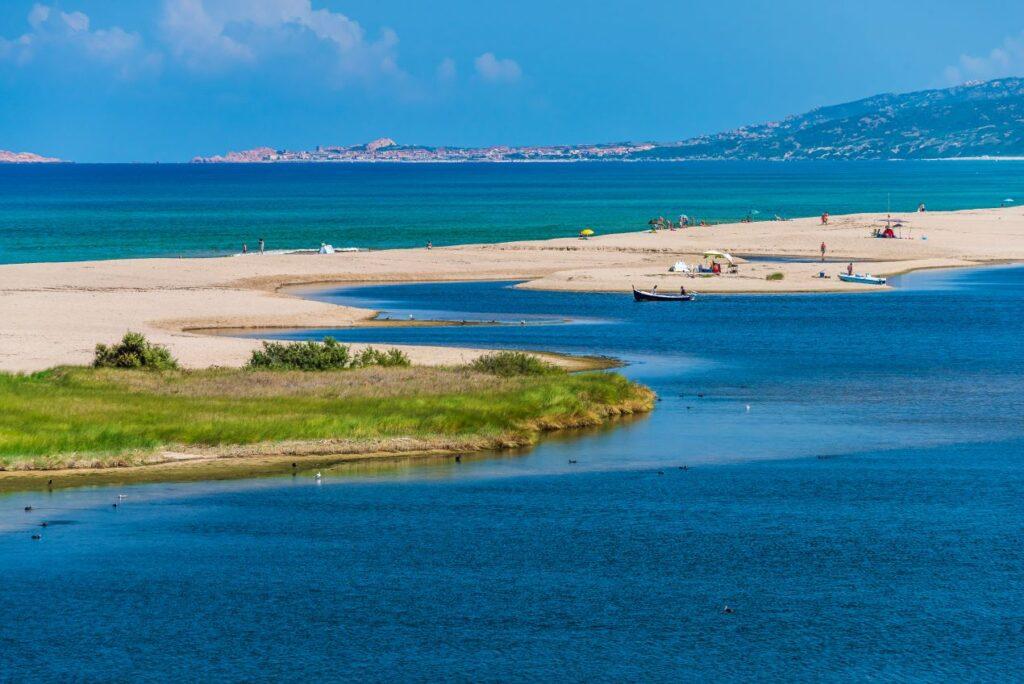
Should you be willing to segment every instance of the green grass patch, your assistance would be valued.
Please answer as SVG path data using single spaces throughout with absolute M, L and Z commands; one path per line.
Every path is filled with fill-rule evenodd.
M 780 281 L 785 278 L 785 274 L 782 272 L 774 272 L 766 275 L 766 280 L 771 281 Z
M 344 372 L 265 371 L 240 369 L 177 370 L 141 373 L 129 370 L 65 367 L 31 375 L 0 374 L 0 467 L 9 469 L 140 463 L 160 451 L 237 447 L 332 440 L 379 445 L 410 438 L 427 445 L 477 444 L 481 447 L 531 443 L 541 430 L 598 424 L 611 415 L 650 410 L 653 397 L 649 390 L 613 373 L 551 373 L 497 377 L 467 368 L 373 367 Z

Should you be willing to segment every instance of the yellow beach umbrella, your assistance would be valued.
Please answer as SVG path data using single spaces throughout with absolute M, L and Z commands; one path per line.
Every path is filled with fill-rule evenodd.
M 585 229 L 580 231 L 580 235 L 583 236 L 588 237 L 594 235 L 595 233 L 592 229 L 588 228 Z

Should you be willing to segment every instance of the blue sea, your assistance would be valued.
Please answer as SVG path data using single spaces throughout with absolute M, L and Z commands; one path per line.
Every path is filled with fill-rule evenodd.
M 922 202 L 936 210 L 998 206 L 1004 199 L 1024 199 L 1024 161 L 958 161 L 954 162 L 750 162 L 530 164 L 318 164 L 254 165 L 0 165 L 0 263 L 168 256 L 210 256 L 236 253 L 264 237 L 268 250 L 316 249 L 323 241 L 338 247 L 382 248 L 500 241 L 571 236 L 587 225 L 600 233 L 642 230 L 651 217 L 686 215 L 711 222 L 735 221 L 749 214 L 756 219 L 856 212 L 912 211 Z
M 638 304 L 621 295 L 530 292 L 506 283 L 449 283 L 348 288 L 318 295 L 331 301 L 373 306 L 395 316 L 498 320 L 498 325 L 305 332 L 291 338 L 337 336 L 350 340 L 544 349 L 617 356 L 629 363 L 622 371 L 658 391 L 655 412 L 600 429 L 550 437 L 533 449 L 430 462 L 349 466 L 289 477 L 201 484 L 170 484 L 32 492 L 0 497 L 0 680 L 7 681 L 581 681 L 998 681 L 1018 679 L 1024 656 L 1024 321 L 1024 267 L 924 272 L 895 279 L 896 291 L 864 295 L 708 296 L 687 304 Z M 614 173 L 601 166 L 571 173 Z M 659 165 L 641 173 L 676 173 Z

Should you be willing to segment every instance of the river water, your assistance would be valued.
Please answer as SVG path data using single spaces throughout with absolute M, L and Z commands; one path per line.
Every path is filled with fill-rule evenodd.
M 0 679 L 16 681 L 218 679 L 254 681 L 328 679 L 398 680 L 511 680 L 990 679 L 1012 677 L 1024 660 L 1024 545 L 1024 419 L 1024 267 L 918 273 L 896 279 L 897 291 L 863 295 L 705 296 L 690 304 L 635 304 L 627 296 L 522 291 L 506 283 L 450 283 L 349 288 L 319 296 L 385 310 L 389 316 L 499 320 L 501 325 L 316 331 L 287 335 L 377 342 L 493 346 L 614 355 L 630 364 L 622 371 L 659 392 L 654 413 L 599 430 L 547 439 L 530 451 L 412 465 L 364 466 L 327 471 L 320 485 L 308 476 L 203 484 L 169 484 L 17 494 L 0 498 L 0 571 L 7 581 L 0 609 Z

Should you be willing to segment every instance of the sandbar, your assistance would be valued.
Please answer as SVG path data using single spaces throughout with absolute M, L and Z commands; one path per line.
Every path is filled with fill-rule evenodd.
M 582 292 L 629 292 L 631 285 L 671 291 L 682 285 L 704 294 L 753 293 L 770 294 L 880 291 L 878 286 L 843 283 L 834 276 L 853 260 L 856 270 L 885 276 L 929 268 L 957 267 L 1024 261 L 1024 207 L 905 214 L 901 240 L 871 237 L 884 214 L 834 215 L 826 226 L 817 217 L 729 224 L 672 231 L 615 233 L 583 240 L 573 237 L 546 240 L 330 254 L 273 254 L 215 258 L 167 258 L 0 265 L 0 371 L 31 372 L 63 364 L 88 364 L 97 342 L 112 342 L 129 330 L 142 332 L 153 341 L 168 346 L 185 367 L 236 366 L 243 364 L 260 340 L 210 332 L 290 328 L 342 328 L 371 324 L 376 311 L 331 304 L 297 295 L 292 288 L 347 284 L 482 280 L 523 281 L 519 287 Z M 676 261 L 696 262 L 705 250 L 729 251 L 740 262 L 738 274 L 693 279 L 667 270 Z M 485 350 L 400 345 L 417 365 L 453 365 L 471 361 Z M 826 242 L 828 263 L 818 262 L 820 243 Z M 782 280 L 767 280 L 771 273 L 783 273 Z M 815 277 L 823 270 L 830 278 Z

